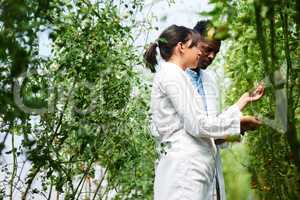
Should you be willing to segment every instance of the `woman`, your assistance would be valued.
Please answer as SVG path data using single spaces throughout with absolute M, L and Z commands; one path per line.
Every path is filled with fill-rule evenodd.
M 147 66 L 154 72 L 157 63 L 156 54 L 156 48 L 158 47 L 162 58 L 166 61 L 161 66 L 154 78 L 151 99 L 151 103 L 152 121 L 157 131 L 157 137 L 165 153 L 161 155 L 155 170 L 154 195 L 154 200 L 196 200 L 209 199 L 212 195 L 212 185 L 214 176 L 216 148 L 214 143 L 214 139 L 223 139 L 231 135 L 239 135 L 244 123 L 250 126 L 256 126 L 260 124 L 258 120 L 251 116 L 243 117 L 240 112 L 249 102 L 257 100 L 263 95 L 263 87 L 258 88 L 251 96 L 246 93 L 232 106 L 218 116 L 207 116 L 202 106 L 204 105 L 200 95 L 195 91 L 189 78 L 184 71 L 189 67 L 196 67 L 201 53 L 198 47 L 201 36 L 192 30 L 182 26 L 172 25 L 162 32 L 156 43 L 151 44 L 144 55 Z

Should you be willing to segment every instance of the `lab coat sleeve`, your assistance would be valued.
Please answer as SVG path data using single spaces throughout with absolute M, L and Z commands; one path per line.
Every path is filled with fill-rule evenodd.
M 193 88 L 192 84 L 187 76 L 183 73 L 171 73 L 165 75 L 164 81 L 161 82 L 161 88 L 164 92 L 169 98 L 176 111 L 182 121 L 184 128 L 187 132 L 195 137 L 221 138 L 221 139 L 231 135 L 239 135 L 240 131 L 240 111 L 238 106 L 234 105 L 230 107 L 225 111 L 217 116 L 207 116 L 202 107 L 203 103 L 201 98 Z

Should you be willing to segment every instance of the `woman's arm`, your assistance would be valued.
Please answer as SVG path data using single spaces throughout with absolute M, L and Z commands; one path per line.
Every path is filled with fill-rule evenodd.
M 184 128 L 187 132 L 195 137 L 227 138 L 230 135 L 238 135 L 240 132 L 240 118 L 241 114 L 238 105 L 234 105 L 229 108 L 218 116 L 207 116 L 207 115 L 203 107 L 202 97 L 197 94 L 187 76 L 182 72 L 177 71 L 173 71 L 165 75 L 165 76 L 160 84 L 162 90 L 171 102 L 175 110 L 174 114 L 179 116 L 183 124 Z M 161 109 L 163 110 L 164 102 L 160 102 Z

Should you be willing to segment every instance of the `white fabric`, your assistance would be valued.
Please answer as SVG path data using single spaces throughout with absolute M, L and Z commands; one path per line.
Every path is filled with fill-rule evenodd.
M 217 79 L 214 73 L 208 70 L 202 70 L 202 77 L 203 85 L 206 96 L 205 96 L 207 103 L 207 109 L 208 115 L 216 115 L 221 112 L 220 111 L 221 106 L 220 95 L 220 91 L 218 86 Z M 216 163 L 216 175 L 218 179 L 220 191 L 220 200 L 226 200 L 226 196 L 224 179 L 223 174 L 222 163 L 220 154 L 220 150 L 221 148 L 225 148 L 229 145 L 226 141 L 225 143 L 216 146 L 217 148 L 217 153 L 215 159 Z M 216 184 L 214 181 L 213 186 L 215 187 L 213 188 L 216 192 Z
M 151 97 L 151 105 L 152 119 L 155 129 L 153 134 L 157 136 L 159 143 L 167 144 L 165 150 L 167 154 L 162 154 L 160 159 L 158 160 L 155 172 L 154 195 L 154 200 L 206 200 L 212 197 L 212 190 L 215 168 L 215 158 L 217 151 L 213 139 L 220 138 L 224 138 L 229 135 L 238 135 L 240 132 L 240 112 L 237 106 L 232 106 L 224 112 L 217 116 L 207 116 L 202 107 L 202 99 L 195 90 L 189 78 L 183 70 L 178 66 L 167 62 L 162 64 L 160 70 L 155 74 Z

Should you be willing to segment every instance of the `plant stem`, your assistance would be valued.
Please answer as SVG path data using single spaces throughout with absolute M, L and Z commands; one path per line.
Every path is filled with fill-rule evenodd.
M 31 187 L 32 183 L 39 171 L 41 167 L 42 166 L 37 166 L 39 167 L 35 168 L 33 174 L 27 182 L 28 183 L 25 191 L 24 194 L 23 194 L 21 199 L 24 200 L 26 200 L 27 195 Z
M 91 160 L 91 161 L 88 166 L 83 175 L 76 188 L 75 192 L 73 194 L 73 199 L 75 197 L 80 186 L 89 172 L 90 169 L 94 161 L 95 160 Z M 80 193 L 79 193 L 77 199 L 80 195 Z
M 53 186 L 51 183 L 49 194 L 47 200 L 50 200 L 51 198 Z
M 17 171 L 17 159 L 16 155 L 15 142 L 14 143 L 15 138 L 15 134 L 13 133 L 11 134 L 12 138 L 11 142 L 12 144 L 12 148 L 13 164 L 13 169 L 10 182 L 10 200 L 13 200 L 13 193 L 14 179 L 16 175 Z
M 97 195 L 97 193 L 98 193 L 105 178 L 105 176 L 107 172 L 108 169 L 106 167 L 105 170 L 101 179 L 98 185 L 93 197 L 92 200 L 96 200 L 95 199 Z
M 284 47 L 285 57 L 287 64 L 287 71 L 286 82 L 287 80 L 286 86 L 287 94 L 288 108 L 287 117 L 286 115 L 288 122 L 287 126 L 287 131 L 286 133 L 289 144 L 294 156 L 295 160 L 295 164 L 297 167 L 299 173 L 300 171 L 300 145 L 299 141 L 297 137 L 297 130 L 295 126 L 295 111 L 296 109 L 292 106 L 294 105 L 292 91 L 292 85 L 289 85 L 290 77 L 291 74 L 293 73 L 292 68 L 292 64 L 290 56 L 289 38 L 288 27 L 288 17 L 287 13 L 282 13 L 284 12 L 280 11 L 281 21 L 282 19 L 282 25 L 284 40 Z

